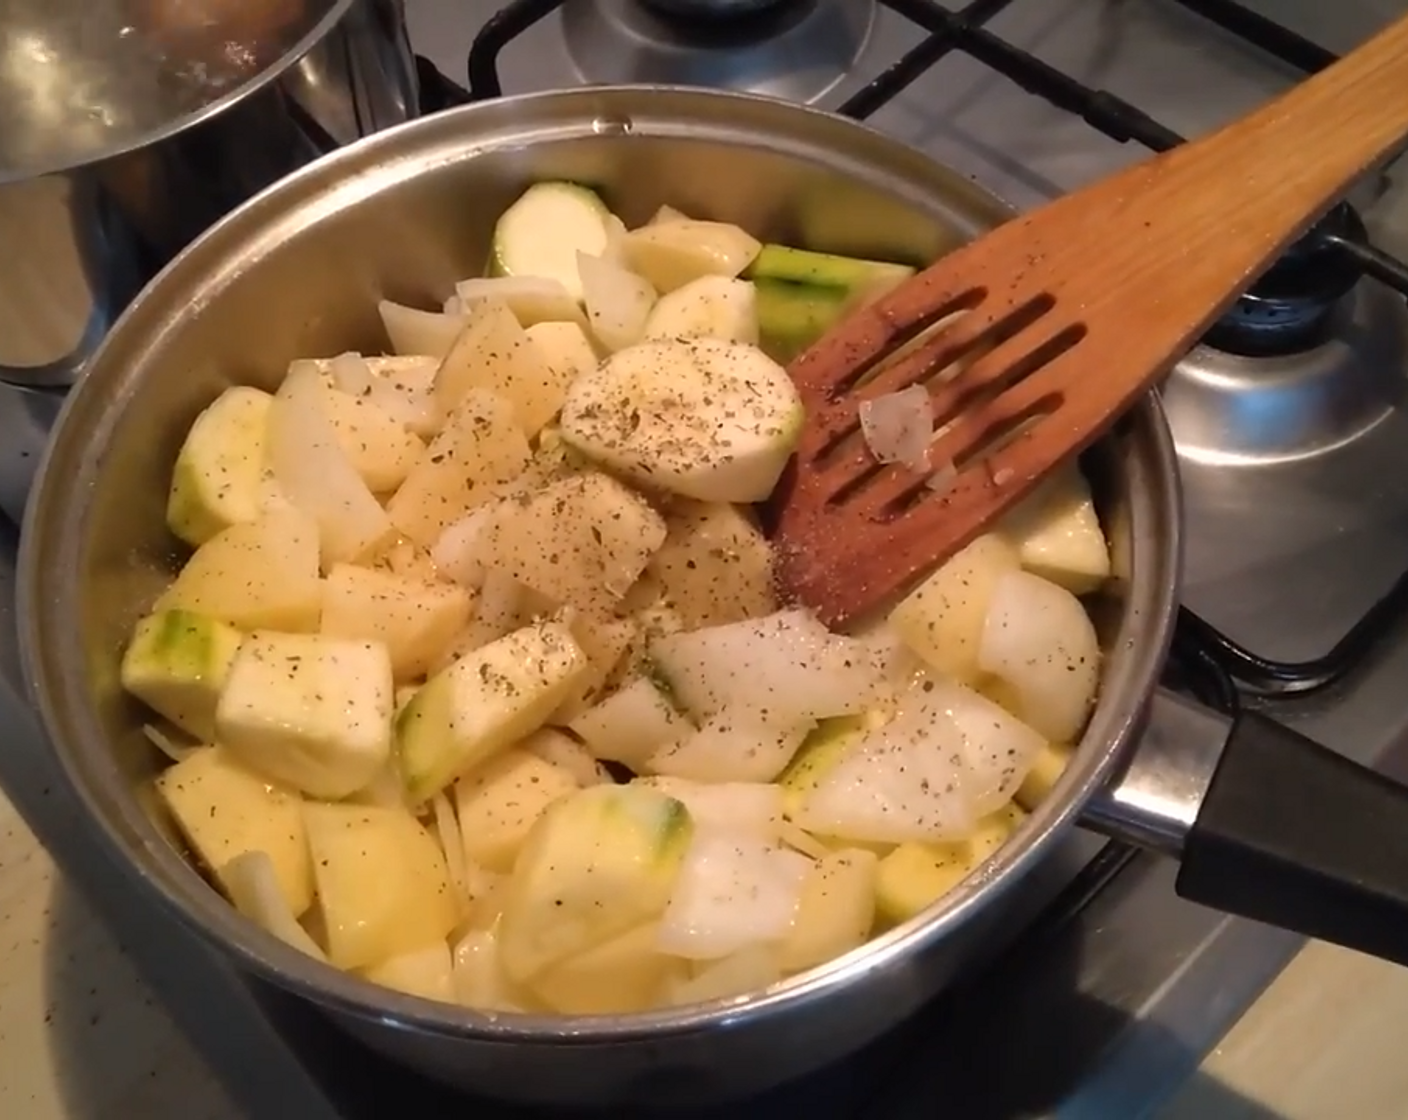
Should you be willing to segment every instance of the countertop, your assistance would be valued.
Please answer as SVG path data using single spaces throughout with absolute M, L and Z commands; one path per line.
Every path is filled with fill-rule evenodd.
M 201 1055 L 186 1040 L 96 914 L 62 876 L 9 801 L 0 794 L 0 1116 L 26 1120 L 249 1120 L 231 1101 Z M 1161 1115 L 1161 1120 L 1397 1120 L 1408 1115 L 1408 1066 L 1401 1057 L 1401 1025 L 1408 1020 L 1408 972 L 1318 943 L 1302 951 Z

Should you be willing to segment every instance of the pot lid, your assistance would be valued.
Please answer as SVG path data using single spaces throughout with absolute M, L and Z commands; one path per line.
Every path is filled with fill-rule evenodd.
M 299 58 L 347 8 L 353 0 L 5 0 L 0 6 L 0 183 L 79 166 L 158 140 L 222 108 Z

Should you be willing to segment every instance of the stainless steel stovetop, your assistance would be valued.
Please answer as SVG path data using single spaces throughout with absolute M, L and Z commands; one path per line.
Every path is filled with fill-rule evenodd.
M 454 81 L 464 81 L 472 43 L 489 24 L 471 67 L 477 96 L 593 81 L 650 80 L 742 85 L 850 111 L 872 108 L 871 123 L 969 175 L 1019 207 L 1028 207 L 1142 156 L 1144 147 L 1113 141 L 1069 110 L 1073 104 L 1106 125 L 1195 136 L 1271 97 L 1305 72 L 1206 16 L 1239 6 L 1206 0 L 976 0 L 968 18 L 997 13 L 973 36 L 889 100 L 871 83 L 926 37 L 901 11 L 960 7 L 917 0 L 812 0 L 804 19 L 775 26 L 766 44 L 726 28 L 712 53 L 642 17 L 637 0 L 540 0 L 503 4 L 470 0 L 405 0 L 416 48 Z M 1332 286 L 1334 269 L 1316 257 L 1291 269 L 1305 299 L 1247 305 L 1228 348 L 1274 351 L 1290 322 L 1310 332 L 1291 355 L 1248 357 L 1200 348 L 1164 389 L 1180 445 L 1188 510 L 1185 604 L 1232 642 L 1213 643 L 1193 626 L 1189 641 L 1264 693 L 1337 671 L 1336 659 L 1293 673 L 1282 663 L 1321 658 L 1408 570 L 1408 314 L 1401 296 L 1369 278 L 1358 281 L 1322 316 L 1312 296 Z M 803 1107 L 814 1114 L 920 1120 L 959 1103 L 965 1120 L 1035 1116 L 1130 1118 L 1152 1115 L 1299 948 L 1300 939 L 1182 903 L 1172 893 L 1173 866 L 1152 856 L 1105 851 L 1091 870 L 1075 874 L 1103 845 L 1083 836 L 1071 845 L 1061 909 L 988 973 L 940 1002 L 916 1024 L 844 1068 L 769 1102 L 766 1111 Z M 22 697 L 12 627 L 14 526 L 0 527 L 0 723 L 7 731 L 0 782 L 60 863 L 91 896 L 170 1008 L 252 1116 L 361 1117 L 391 1110 L 429 1116 L 473 1106 L 494 1117 L 497 1107 L 447 1098 L 362 1052 L 275 992 L 248 987 L 187 936 L 120 893 L 64 790 Z M 1402 621 L 1328 688 L 1271 700 L 1282 719 L 1359 759 L 1408 772 L 1408 616 Z M 1279 45 L 1306 66 L 1349 48 L 1408 7 L 1396 0 L 1256 0 L 1240 6 L 1305 39 Z M 53 403 L 7 390 L 0 394 L 0 509 L 19 508 Z M 1408 164 L 1366 181 L 1351 196 L 1379 249 L 1408 256 Z M 1015 48 L 1025 82 L 1067 99 L 1064 109 L 1025 91 L 990 65 L 1012 67 Z M 1134 108 L 1084 94 L 1060 75 Z M 519 35 L 515 16 L 545 13 Z M 1251 27 L 1260 44 L 1275 42 L 1265 27 Z

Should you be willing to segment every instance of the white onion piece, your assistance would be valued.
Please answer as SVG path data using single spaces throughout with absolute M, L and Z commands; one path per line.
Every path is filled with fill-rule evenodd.
M 1100 652 L 1095 628 L 1079 599 L 1063 587 L 1030 573 L 1019 571 L 1004 575 L 996 584 L 988 608 L 978 652 L 978 667 L 1002 679 L 1018 693 L 1021 717 L 1038 732 L 1057 744 L 1074 742 L 1082 730 L 1095 697 L 1100 669 Z
M 318 960 L 326 962 L 325 954 L 292 913 L 280 888 L 272 859 L 263 850 L 249 850 L 227 861 L 220 870 L 219 878 L 236 909 L 244 916 L 287 944 Z
M 675 982 L 670 988 L 669 1000 L 676 1005 L 708 1002 L 760 991 L 782 980 L 782 974 L 776 949 L 766 945 L 751 945 L 721 960 L 713 962 L 702 968 L 691 978 Z
M 725 782 L 766 783 L 777 777 L 786 767 L 814 725 L 813 721 L 782 727 L 772 726 L 752 716 L 747 709 L 728 707 L 705 720 L 698 729 L 654 752 L 644 766 L 651 773 L 702 782 L 719 783 Z
M 694 960 L 719 960 L 749 945 L 775 943 L 789 933 L 811 861 L 796 852 L 770 845 L 756 838 L 697 828 L 677 877 L 657 934 L 657 947 L 664 953 Z
M 778 837 L 783 823 L 783 791 L 779 786 L 769 783 L 727 782 L 712 784 L 671 777 L 636 778 L 637 783 L 651 786 L 684 804 L 697 828 L 713 830 L 732 835 L 740 835 L 770 841 Z
M 399 355 L 422 355 L 434 358 L 437 362 L 443 358 L 467 324 L 467 316 L 421 310 L 382 299 L 378 305 L 378 311 L 393 351 Z
M 374 374 L 367 395 L 368 401 L 418 436 L 429 438 L 438 432 L 444 421 L 442 409 L 433 392 L 433 383 L 438 364 L 433 358 L 409 358 L 380 361 L 369 358 L 368 363 Z
M 571 720 L 570 729 L 585 740 L 590 751 L 598 759 L 618 762 L 637 770 L 643 769 L 648 759 L 660 748 L 690 733 L 693 727 L 652 680 L 641 676 Z
M 928 471 L 929 467 L 929 449 L 934 433 L 933 405 L 927 390 L 923 385 L 913 385 L 903 390 L 862 401 L 858 409 L 863 439 L 876 460 L 881 463 L 899 463 L 916 472 Z
M 483 585 L 486 574 L 486 539 L 484 531 L 489 523 L 492 505 L 478 507 L 445 528 L 430 550 L 431 558 L 439 572 L 454 582 L 472 590 L 477 590 Z
M 449 297 L 444 301 L 442 309 L 444 314 L 450 316 L 463 316 L 467 314 L 466 306 L 463 300 L 456 294 Z
M 447 943 L 436 941 L 411 951 L 401 953 L 362 970 L 362 975 L 375 983 L 394 990 L 427 999 L 454 1003 L 455 992 L 451 951 Z
M 611 781 L 611 775 L 592 755 L 584 745 L 564 732 L 551 728 L 543 728 L 518 744 L 520 748 L 568 772 L 580 786 L 585 787 Z
M 453 806 L 447 796 L 442 791 L 431 798 L 430 805 L 436 835 L 446 860 L 448 875 L 460 898 L 462 913 L 472 897 L 466 871 L 466 859 L 462 837 Z
M 956 465 L 951 459 L 934 468 L 925 481 L 925 486 L 937 495 L 941 495 L 951 489 L 957 481 L 959 473 Z
M 542 322 L 567 321 L 587 326 L 580 306 L 562 282 L 551 278 L 526 276 L 474 278 L 461 281 L 456 285 L 456 294 L 461 307 L 467 310 L 476 302 L 491 298 L 504 303 L 523 327 L 527 328 Z
M 334 387 L 345 393 L 361 397 L 369 394 L 373 379 L 372 371 L 365 358 L 355 352 L 347 352 L 331 359 L 328 365 L 329 374 Z
M 515 1012 L 521 1009 L 501 968 L 496 933 L 489 929 L 476 929 L 466 934 L 455 946 L 452 953 L 452 979 L 455 997 L 461 1005 L 482 1011 Z
M 940 708 L 953 724 L 961 740 L 957 745 L 962 752 L 964 784 L 976 813 L 980 818 L 1005 806 L 1013 797 L 1047 744 L 1042 735 L 997 704 L 970 688 L 941 678 L 932 678 L 923 683 L 928 690 L 927 702 Z
M 973 797 L 965 782 L 965 761 L 961 752 L 962 736 L 951 716 L 919 689 L 905 698 L 894 720 L 858 741 L 829 769 L 791 815 L 794 823 L 811 832 L 862 842 L 939 842 L 963 839 L 973 832 L 979 820 Z
M 882 673 L 872 650 L 861 640 L 831 634 L 805 610 L 786 610 L 758 619 L 666 636 L 651 643 L 650 656 L 684 707 L 699 718 L 707 718 L 727 708 L 749 713 L 769 726 L 792 727 L 813 720 L 862 711 L 873 702 Z
M 321 408 L 320 395 L 324 391 L 321 379 L 313 370 L 299 370 L 287 376 L 270 407 L 267 438 L 269 459 L 280 489 L 292 504 L 318 523 L 323 565 L 342 561 L 353 562 L 369 553 L 396 533 L 384 510 L 339 445 L 336 430 Z
M 592 332 L 600 343 L 611 352 L 623 349 L 641 340 L 649 314 L 658 296 L 648 281 L 610 260 L 579 252 L 577 258 L 583 291 L 583 298 Z
M 181 745 L 174 738 L 161 728 L 151 724 L 143 724 L 142 733 L 161 753 L 174 763 L 182 762 L 199 749 L 199 744 Z

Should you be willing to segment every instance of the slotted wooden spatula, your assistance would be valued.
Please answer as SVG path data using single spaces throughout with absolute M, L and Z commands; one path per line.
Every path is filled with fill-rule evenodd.
M 779 575 L 783 590 L 834 625 L 870 611 L 965 545 L 1062 461 L 1086 448 L 1167 371 L 1267 265 L 1329 209 L 1350 184 L 1408 138 L 1408 19 L 1403 19 L 1334 65 L 1244 119 L 1025 215 L 958 250 L 842 323 L 796 360 L 790 368 L 808 412 L 798 452 L 775 498 Z M 880 466 L 860 434 L 859 404 L 916 384 L 927 384 L 937 433 L 929 458 L 941 473 L 932 478 L 903 465 Z

